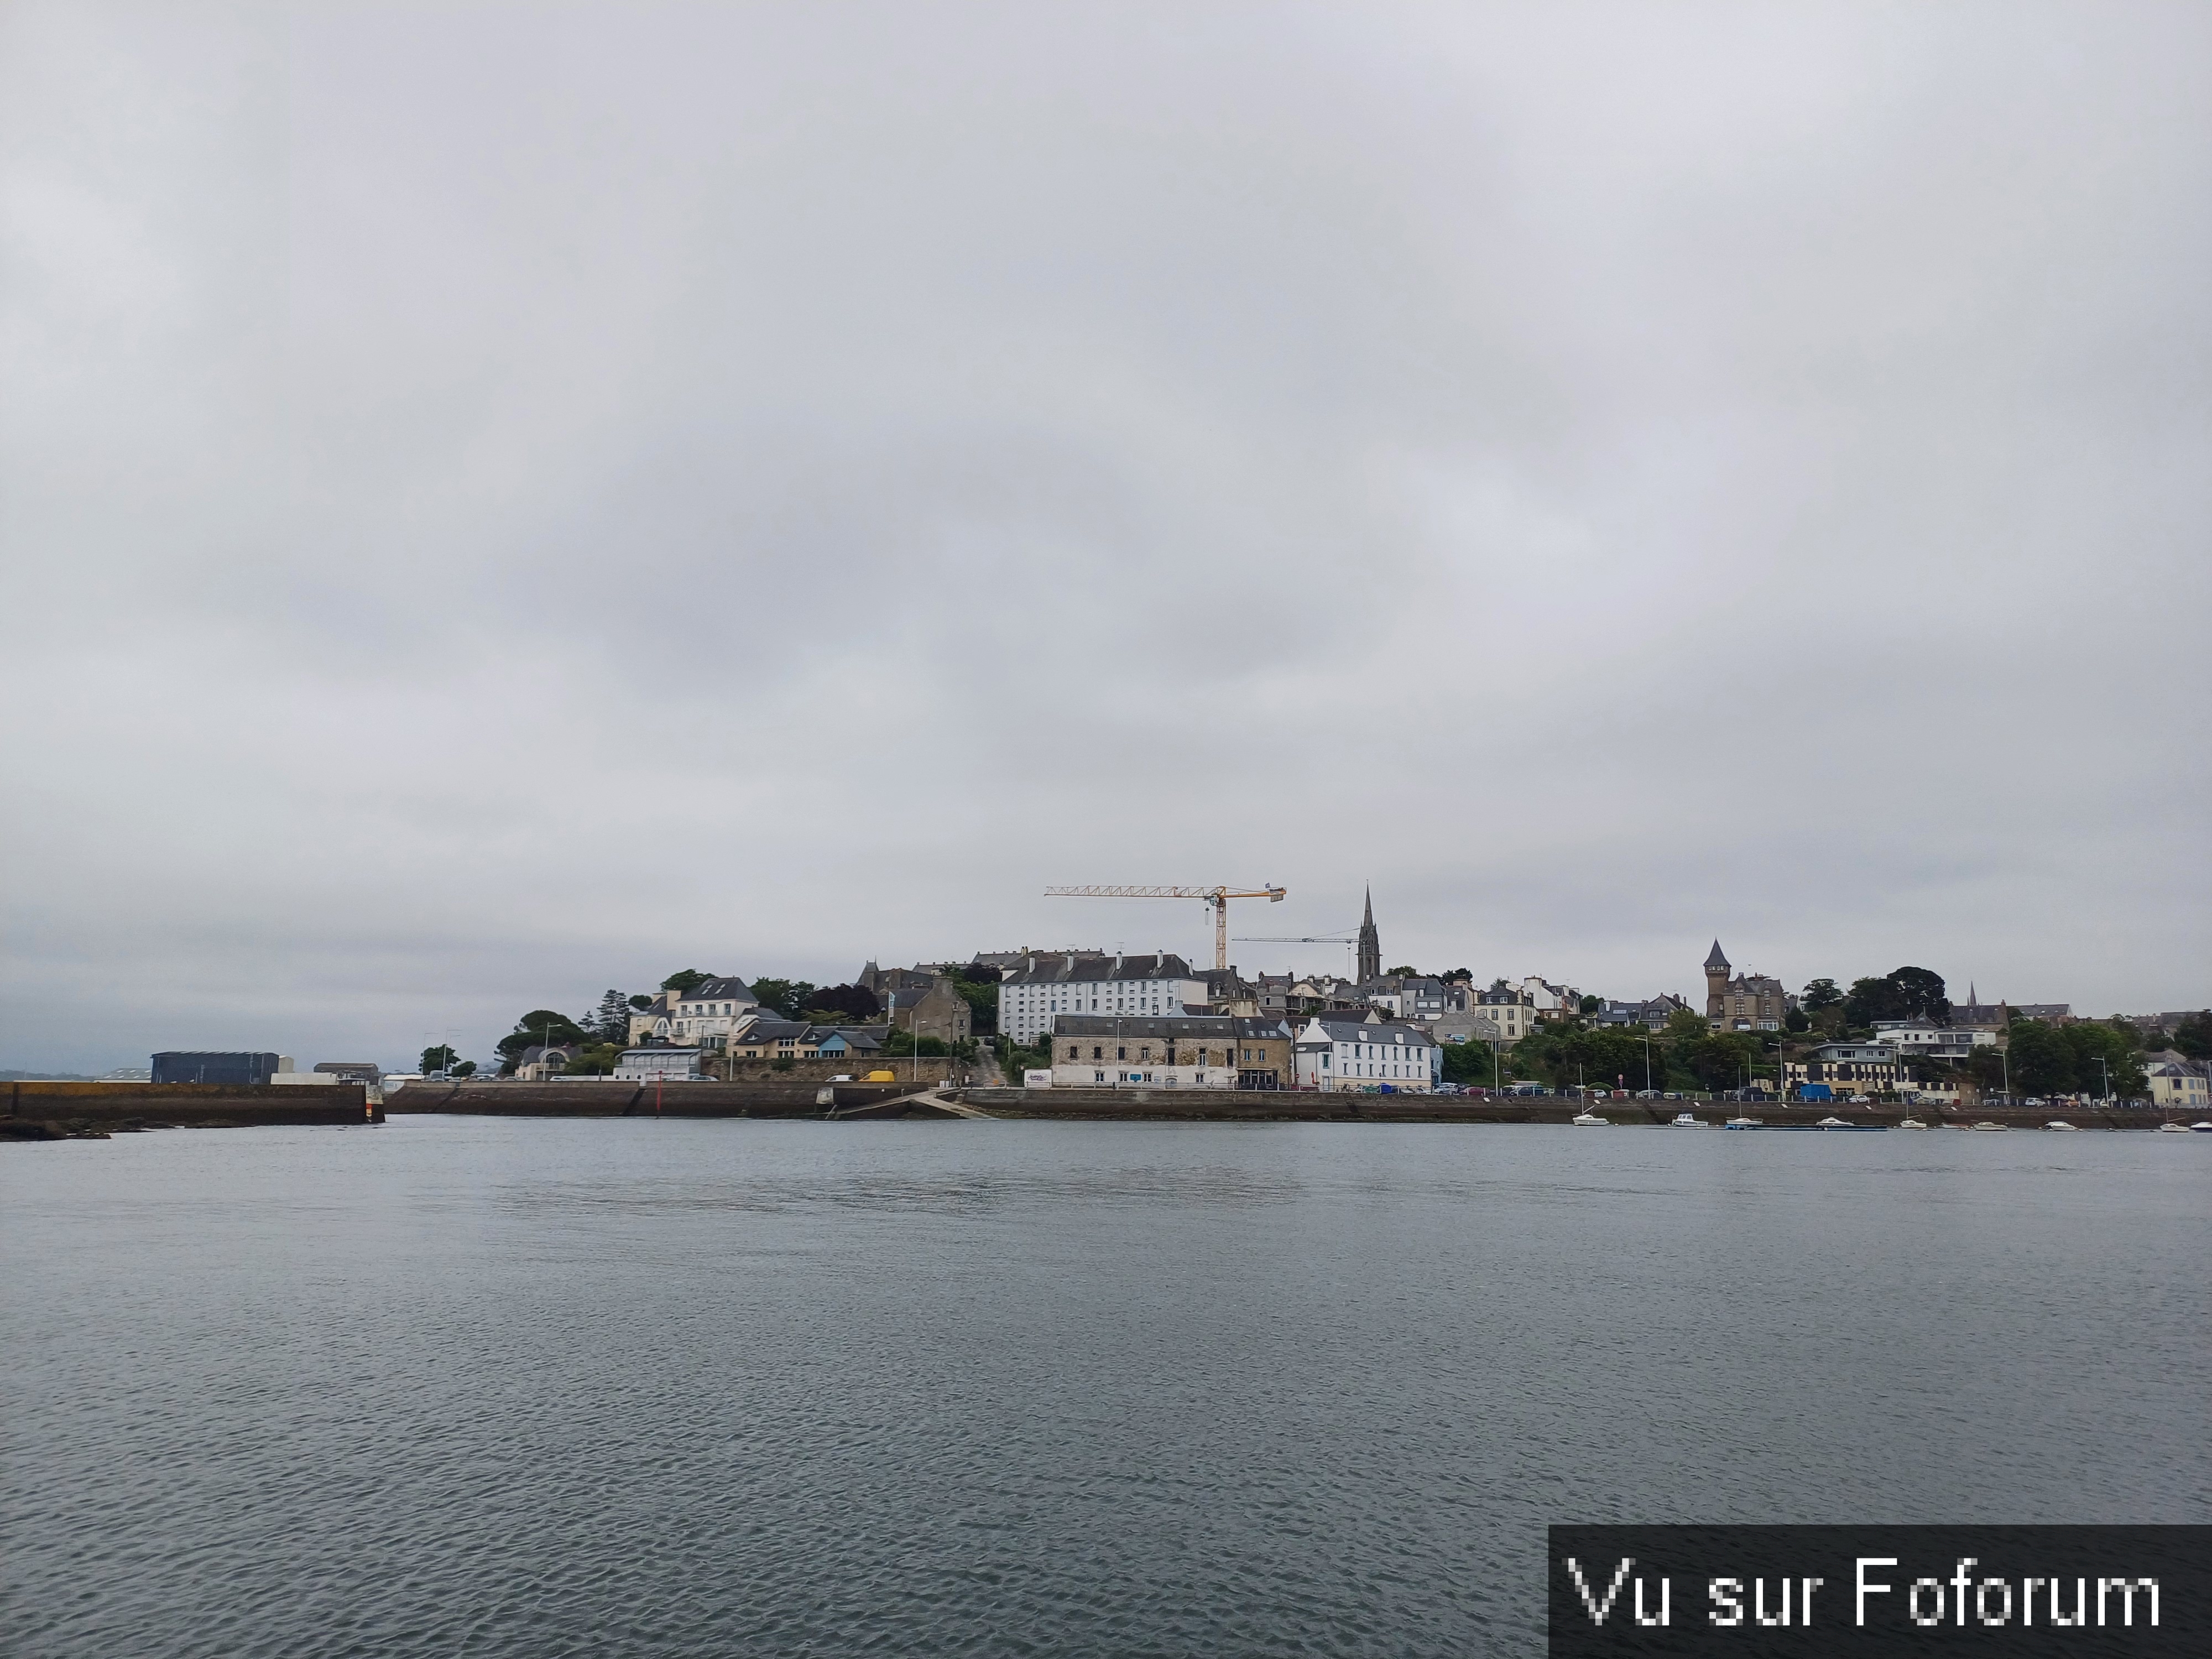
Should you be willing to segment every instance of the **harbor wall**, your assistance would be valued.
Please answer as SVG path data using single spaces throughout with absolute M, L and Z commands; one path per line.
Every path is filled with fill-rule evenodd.
M 832 1085 L 769 1074 L 734 1083 L 691 1082 L 662 1084 L 605 1081 L 524 1084 L 497 1081 L 415 1084 L 386 1094 L 386 1110 L 393 1115 L 445 1115 L 550 1117 L 823 1117 L 830 1110 L 819 1097 L 829 1087 L 839 1109 L 874 1104 L 910 1093 L 909 1084 Z
M 382 1109 L 367 1100 L 367 1091 L 361 1084 L 335 1084 L 309 1088 L 252 1085 L 118 1083 L 10 1080 L 0 1099 L 0 1113 L 16 1120 L 106 1127 L 125 1123 L 225 1126 L 359 1124 L 382 1121 Z
M 961 1100 L 994 1114 L 1036 1118 L 1177 1121 L 1284 1121 L 1567 1125 L 1588 1106 L 1616 1127 L 1663 1127 L 1685 1109 L 1715 1127 L 1739 1114 L 1759 1118 L 1767 1128 L 1812 1127 L 1832 1115 L 1850 1123 L 1893 1127 L 1910 1115 L 1924 1123 L 1967 1128 L 1976 1121 L 1995 1121 L 2011 1128 L 2039 1130 L 2051 1121 L 2071 1121 L 2082 1129 L 2155 1129 L 2166 1115 L 2149 1110 L 1978 1108 L 1943 1112 L 1933 1108 L 1841 1109 L 1830 1103 L 1784 1106 L 1771 1103 L 1593 1102 L 1552 1096 L 1477 1099 L 1452 1096 L 1269 1091 L 988 1088 L 963 1091 Z

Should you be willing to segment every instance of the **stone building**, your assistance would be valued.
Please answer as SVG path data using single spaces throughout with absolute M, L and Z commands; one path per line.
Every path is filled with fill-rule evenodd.
M 917 1040 L 933 1036 L 947 1043 L 968 1039 L 972 1034 L 973 1008 L 945 977 L 935 977 L 921 988 L 911 983 L 884 993 L 887 1017 L 897 1030 L 911 1032 Z
M 1789 995 L 1778 981 L 1768 975 L 1751 974 L 1731 976 L 1731 966 L 1717 939 L 1704 967 L 1708 988 L 1706 1016 L 1711 1029 L 1729 1031 L 1780 1030 L 1788 1009 Z
M 1285 1086 L 1291 1073 L 1291 1039 L 1282 1023 L 1255 1018 L 1211 1016 L 1113 1018 L 1087 1014 L 1055 1016 L 1051 1030 L 1053 1082 L 1055 1087 L 1141 1087 L 1218 1089 L 1274 1089 Z

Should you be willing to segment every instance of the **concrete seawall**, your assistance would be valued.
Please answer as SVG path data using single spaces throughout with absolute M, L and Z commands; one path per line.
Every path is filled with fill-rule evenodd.
M 769 1076 L 733 1083 L 689 1082 L 658 1085 L 626 1081 L 584 1081 L 536 1085 L 495 1081 L 410 1085 L 387 1096 L 385 1109 L 392 1114 L 564 1117 L 823 1117 L 829 1109 L 818 1098 L 824 1087 L 832 1088 L 839 1109 L 869 1106 L 908 1094 L 913 1086 L 906 1083 L 833 1085 Z
M 180 1127 L 343 1126 L 383 1121 L 383 1110 L 368 1101 L 365 1088 L 358 1084 L 300 1086 L 10 1081 L 0 1103 L 0 1133 L 16 1139 L 52 1139 L 53 1133 L 109 1131 L 124 1127 L 160 1125 Z
M 1458 1096 L 1377 1095 L 1349 1093 L 1002 1088 L 965 1090 L 961 1099 L 996 1115 L 1037 1118 L 1474 1123 L 1568 1125 L 1587 1103 L 1550 1096 L 1472 1100 Z M 1980 1121 L 2003 1123 L 2008 1128 L 2039 1130 L 2053 1120 L 2072 1122 L 2082 1129 L 2156 1129 L 2165 1115 L 2147 1110 L 1979 1108 L 1947 1113 L 1930 1108 L 1840 1109 L 1827 1102 L 1808 1105 L 1607 1100 L 1586 1104 L 1616 1127 L 1660 1127 L 1685 1109 L 1715 1127 L 1738 1114 L 1760 1118 L 1767 1128 L 1811 1127 L 1832 1115 L 1851 1123 L 1893 1127 L 1909 1115 L 1923 1123 L 1963 1128 Z

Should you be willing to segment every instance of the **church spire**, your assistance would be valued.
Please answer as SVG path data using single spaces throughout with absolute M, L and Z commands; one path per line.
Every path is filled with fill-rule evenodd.
M 1367 889 L 1364 917 L 1358 936 L 1358 963 L 1356 977 L 1362 983 L 1381 977 L 1382 971 L 1379 939 L 1373 915 L 1370 884 Z

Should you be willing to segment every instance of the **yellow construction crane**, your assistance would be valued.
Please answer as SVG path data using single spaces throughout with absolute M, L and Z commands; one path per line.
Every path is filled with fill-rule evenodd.
M 1227 901 L 1235 898 L 1264 897 L 1273 902 L 1282 902 L 1287 890 L 1279 885 L 1267 885 L 1256 890 L 1239 890 L 1223 885 L 1201 887 L 1129 885 L 1048 886 L 1044 896 L 1131 898 L 1199 898 L 1212 909 L 1215 933 L 1217 970 L 1227 969 Z

